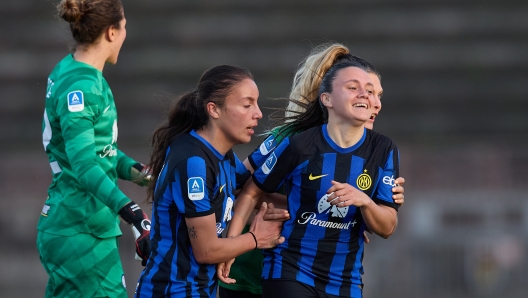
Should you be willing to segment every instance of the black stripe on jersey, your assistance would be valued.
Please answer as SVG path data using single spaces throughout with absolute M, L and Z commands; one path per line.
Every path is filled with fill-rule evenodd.
M 179 254 L 180 250 L 176 250 L 177 241 L 173 241 L 163 260 L 159 265 L 158 271 L 152 276 L 151 281 L 153 285 L 152 297 L 162 297 L 169 293 L 170 289 L 170 276 L 172 269 L 172 264 L 174 256 L 176 252 Z M 172 234 L 172 238 L 176 239 L 178 231 L 177 230 L 176 225 L 178 221 L 176 214 L 170 214 L 169 220 L 171 228 Z M 156 234 L 158 238 L 156 242 L 157 243 L 161 241 L 160 234 L 160 230 Z M 175 204 L 171 203 L 171 208 L 176 208 Z M 181 224 L 180 229 L 181 231 Z

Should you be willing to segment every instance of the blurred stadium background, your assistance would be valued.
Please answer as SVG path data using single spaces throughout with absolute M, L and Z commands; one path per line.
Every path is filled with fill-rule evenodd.
M 526 190 L 528 167 L 528 2 L 512 0 L 494 1 L 462 0 L 262 0 L 184 1 L 166 0 L 132 1 L 123 0 L 127 20 L 127 38 L 116 66 L 106 66 L 104 73 L 114 93 L 119 113 L 119 144 L 121 149 L 139 161 L 148 161 L 150 134 L 164 117 L 170 103 L 169 94 L 179 94 L 192 88 L 205 69 L 218 64 L 234 64 L 249 68 L 254 74 L 261 93 L 260 107 L 279 106 L 270 99 L 288 95 L 294 70 L 314 45 L 330 41 L 342 42 L 350 47 L 353 53 L 372 62 L 383 75 L 383 112 L 376 122 L 376 130 L 393 138 L 401 150 L 401 175 L 406 178 L 406 202 L 399 212 L 400 225 L 388 241 L 374 236 L 365 253 L 365 297 L 525 297 L 528 292 L 528 196 Z M 51 177 L 41 141 L 41 126 L 47 75 L 72 44 L 66 23 L 55 16 L 54 4 L 59 0 L 0 1 L 0 58 L 1 194 L 0 297 L 42 297 L 48 277 L 40 264 L 35 244 L 36 225 Z M 133 240 L 128 227 L 123 225 L 124 235 L 120 242 L 130 298 L 141 269 L 140 263 L 133 260 Z M 122 188 L 136 202 L 145 200 L 144 189 L 122 182 Z M 255 137 L 251 144 L 234 149 L 243 158 L 262 140 Z M 263 130 L 268 122 L 264 119 L 259 127 Z

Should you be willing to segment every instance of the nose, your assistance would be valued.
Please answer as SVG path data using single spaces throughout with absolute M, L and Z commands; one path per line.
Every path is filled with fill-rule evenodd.
M 372 97 L 374 97 L 374 110 L 379 112 L 381 110 L 382 104 L 380 99 L 379 96 L 376 95 Z
M 264 116 L 263 115 L 257 103 L 256 108 L 256 112 L 254 118 L 256 119 L 260 119 Z

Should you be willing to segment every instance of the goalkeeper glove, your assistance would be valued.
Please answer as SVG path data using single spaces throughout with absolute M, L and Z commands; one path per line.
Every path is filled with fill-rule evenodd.
M 122 208 L 119 214 L 124 221 L 132 225 L 132 230 L 135 236 L 136 252 L 135 259 L 141 261 L 143 266 L 145 266 L 148 259 L 151 251 L 150 246 L 150 231 L 151 223 L 148 217 L 138 205 L 132 201 L 131 201 Z
M 141 186 L 148 186 L 150 182 L 151 178 L 151 170 L 149 166 L 144 165 L 140 163 L 137 163 L 132 166 L 131 171 L 131 177 L 133 182 Z

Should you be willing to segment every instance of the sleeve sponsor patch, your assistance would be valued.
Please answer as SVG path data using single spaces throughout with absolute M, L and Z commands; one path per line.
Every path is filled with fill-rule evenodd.
M 277 161 L 277 158 L 275 154 L 276 153 L 272 153 L 266 160 L 264 164 L 262 166 L 262 170 L 265 175 L 269 174 L 275 165 Z
M 197 200 L 201 200 L 205 197 L 204 184 L 204 180 L 200 177 L 193 177 L 188 179 L 188 198 L 193 201 Z
M 271 152 L 276 146 L 276 143 L 274 137 L 271 135 L 262 143 L 259 149 L 260 149 L 260 153 L 265 156 Z
M 84 110 L 84 96 L 82 91 L 73 91 L 69 93 L 68 92 L 67 98 L 68 104 L 68 108 L 70 112 L 79 112 L 83 110 Z

